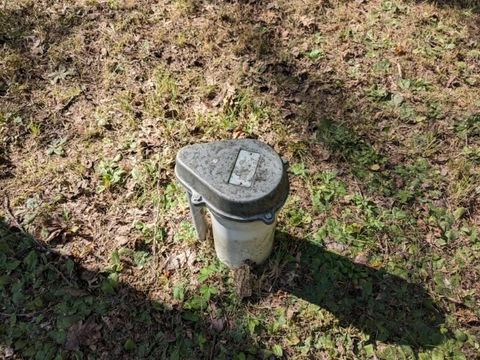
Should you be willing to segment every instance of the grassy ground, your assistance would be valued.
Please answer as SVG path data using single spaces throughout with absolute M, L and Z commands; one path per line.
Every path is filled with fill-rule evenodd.
M 0 357 L 48 359 L 53 358 L 186 358 L 267 358 L 478 359 L 480 351 L 480 22 L 477 1 L 340 0 L 248 1 L 20 0 L 0 2 L 0 187 L 4 205 L 0 217 Z M 172 173 L 177 150 L 188 143 L 250 136 L 267 142 L 290 161 L 291 196 L 280 216 L 274 252 L 266 265 L 253 269 L 253 297 L 238 298 L 232 273 L 216 260 L 211 242 L 198 243 L 189 220 L 186 200 Z

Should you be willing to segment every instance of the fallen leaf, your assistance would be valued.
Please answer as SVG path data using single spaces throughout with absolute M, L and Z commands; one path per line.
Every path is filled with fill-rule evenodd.
M 395 47 L 395 51 L 396 55 L 401 56 L 405 55 L 407 51 L 406 50 L 404 46 L 405 45 L 399 44 Z
M 176 335 L 170 332 L 166 332 L 164 336 L 166 342 L 167 341 L 169 343 L 175 342 L 177 340 Z
M 328 240 L 325 242 L 325 246 L 326 246 L 328 250 L 331 250 L 335 252 L 341 253 L 347 250 L 348 248 L 348 246 L 344 244 L 337 242 L 333 240 Z
M 219 318 L 215 319 L 212 319 L 211 322 L 212 327 L 215 331 L 220 332 L 224 329 L 225 321 L 225 319 L 223 318 Z
M 70 351 L 79 350 L 81 345 L 86 345 L 91 344 L 101 336 L 99 332 L 101 325 L 96 324 L 92 316 L 86 322 L 80 321 L 70 327 L 67 334 L 67 338 L 65 344 L 65 349 Z
M 43 54 L 44 52 L 43 39 L 36 39 L 33 44 L 30 50 L 32 55 L 35 56 L 39 56 Z
M 173 254 L 167 259 L 166 264 L 166 270 L 168 271 L 172 271 L 178 269 L 182 267 L 186 264 L 189 266 L 193 265 L 194 262 L 196 257 L 196 252 L 191 249 L 186 249 L 177 254 Z
M 395 94 L 393 97 L 392 101 L 394 105 L 398 107 L 399 106 L 404 102 L 404 97 L 400 94 Z
M 358 264 L 367 265 L 368 263 L 368 257 L 361 253 L 357 255 L 354 260 L 354 263 Z
M 290 320 L 294 317 L 297 312 L 298 314 L 298 309 L 296 307 L 292 306 L 289 306 L 286 312 L 286 316 L 288 320 Z
M 119 235 L 121 236 L 117 236 L 116 239 L 117 245 L 120 247 L 124 246 L 128 243 L 130 238 L 129 237 L 124 235 Z
M 4 351 L 4 355 L 6 359 L 12 357 L 13 357 L 14 353 L 14 350 L 10 347 L 6 347 Z
M 299 344 L 300 343 L 300 339 L 295 334 L 291 336 L 288 340 L 288 344 L 291 346 L 295 346 Z
M 315 20 L 313 17 L 309 17 L 305 15 L 300 17 L 300 23 L 306 28 L 315 28 Z

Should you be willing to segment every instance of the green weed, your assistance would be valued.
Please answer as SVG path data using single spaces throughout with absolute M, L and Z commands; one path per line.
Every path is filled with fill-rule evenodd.
M 105 160 L 100 161 L 100 162 L 96 168 L 96 171 L 100 178 L 100 183 L 97 187 L 97 192 L 100 193 L 111 189 L 124 183 L 126 179 L 127 172 L 118 164 L 119 159 L 115 159 L 111 161 Z
M 345 184 L 337 179 L 336 180 L 337 175 L 333 172 L 325 172 L 314 175 L 314 185 L 311 186 L 312 201 L 313 209 L 319 212 L 322 212 L 328 210 L 332 201 L 340 198 L 346 195 L 347 192 Z
M 65 138 L 63 138 L 61 139 L 55 140 L 49 148 L 48 147 L 47 154 L 49 155 L 53 155 L 64 156 L 65 154 L 64 145 L 67 141 L 69 139 Z
M 174 237 L 175 241 L 182 242 L 184 242 L 188 244 L 192 244 L 197 238 L 196 232 L 194 227 L 190 221 L 182 221 L 179 226 L 179 230 L 175 233 Z

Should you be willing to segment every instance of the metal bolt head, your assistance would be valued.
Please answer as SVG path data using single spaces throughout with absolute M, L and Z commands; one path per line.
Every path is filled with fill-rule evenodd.
M 196 193 L 192 194 L 192 202 L 196 203 L 200 203 L 202 200 L 202 196 L 199 194 Z

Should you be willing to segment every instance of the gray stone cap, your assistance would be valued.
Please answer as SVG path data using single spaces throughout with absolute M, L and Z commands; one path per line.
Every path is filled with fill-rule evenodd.
M 288 195 L 289 187 L 286 166 L 278 154 L 269 146 L 261 141 L 250 139 L 237 139 L 190 145 L 183 148 L 177 153 L 175 170 L 176 176 L 192 196 L 192 202 L 196 205 L 205 205 L 212 211 L 221 216 L 241 221 L 248 221 L 261 220 L 267 223 L 274 221 L 276 213 L 284 204 Z

